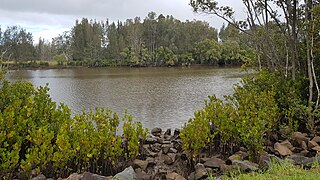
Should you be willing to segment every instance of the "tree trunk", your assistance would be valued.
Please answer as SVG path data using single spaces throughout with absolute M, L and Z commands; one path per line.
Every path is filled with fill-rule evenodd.
M 293 0 L 292 15 L 292 30 L 293 46 L 293 50 L 292 67 L 292 79 L 295 80 L 296 78 L 296 69 L 297 53 L 297 27 L 296 29 L 297 21 L 297 0 Z

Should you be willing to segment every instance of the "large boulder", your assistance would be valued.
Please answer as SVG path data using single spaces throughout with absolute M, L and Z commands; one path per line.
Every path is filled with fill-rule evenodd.
M 133 168 L 131 167 L 133 166 L 131 166 L 127 168 L 123 171 L 117 174 L 113 177 L 113 180 L 137 180 L 137 177 L 135 172 Z

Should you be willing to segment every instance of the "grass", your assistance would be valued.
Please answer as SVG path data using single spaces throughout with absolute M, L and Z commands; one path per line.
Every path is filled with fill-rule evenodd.
M 244 174 L 242 173 L 232 173 L 231 176 L 224 176 L 220 179 L 227 180 L 319 180 L 320 178 L 320 165 L 318 164 L 314 164 L 312 168 L 309 170 L 304 169 L 301 167 L 292 165 L 292 164 L 288 162 L 284 162 L 280 164 L 278 163 L 272 163 L 271 168 L 265 172 L 257 172 Z

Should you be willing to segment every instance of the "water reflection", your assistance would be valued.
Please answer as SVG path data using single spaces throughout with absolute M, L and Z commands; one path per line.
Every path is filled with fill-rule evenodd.
M 141 121 L 144 126 L 150 128 L 154 127 L 169 128 L 181 127 L 189 118 L 193 116 L 193 112 L 203 106 L 203 101 L 210 95 L 216 94 L 218 98 L 232 93 L 232 84 L 239 82 L 240 69 L 230 68 L 220 68 L 198 67 L 196 68 L 100 68 L 90 69 L 86 68 L 76 69 L 29 70 L 10 71 L 8 75 L 8 79 L 13 80 L 21 79 L 30 81 L 37 86 L 43 86 L 47 83 L 49 83 L 50 92 L 49 93 L 54 101 L 66 103 L 72 109 L 74 113 L 80 113 L 82 108 L 87 109 L 98 107 L 103 107 L 110 108 L 116 112 L 122 114 L 126 110 L 133 115 L 135 120 Z

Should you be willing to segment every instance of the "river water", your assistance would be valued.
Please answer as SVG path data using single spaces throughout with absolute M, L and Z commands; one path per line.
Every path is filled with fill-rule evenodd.
M 72 109 L 73 113 L 81 113 L 82 109 L 88 109 L 98 107 L 105 107 L 111 109 L 116 112 L 122 117 L 125 110 L 132 115 L 135 121 L 139 121 L 147 128 L 159 127 L 164 129 L 182 127 L 187 120 L 192 117 L 194 112 L 204 106 L 204 101 L 210 95 L 215 95 L 220 98 L 233 92 L 233 84 L 238 83 L 240 79 L 239 76 L 241 73 L 239 68 L 191 67 L 193 68 L 90 68 L 68 69 L 30 70 L 25 70 L 9 71 L 6 77 L 10 80 L 23 80 L 30 81 L 36 86 L 43 86 L 48 82 L 50 90 L 49 93 L 54 101 L 65 103 Z

